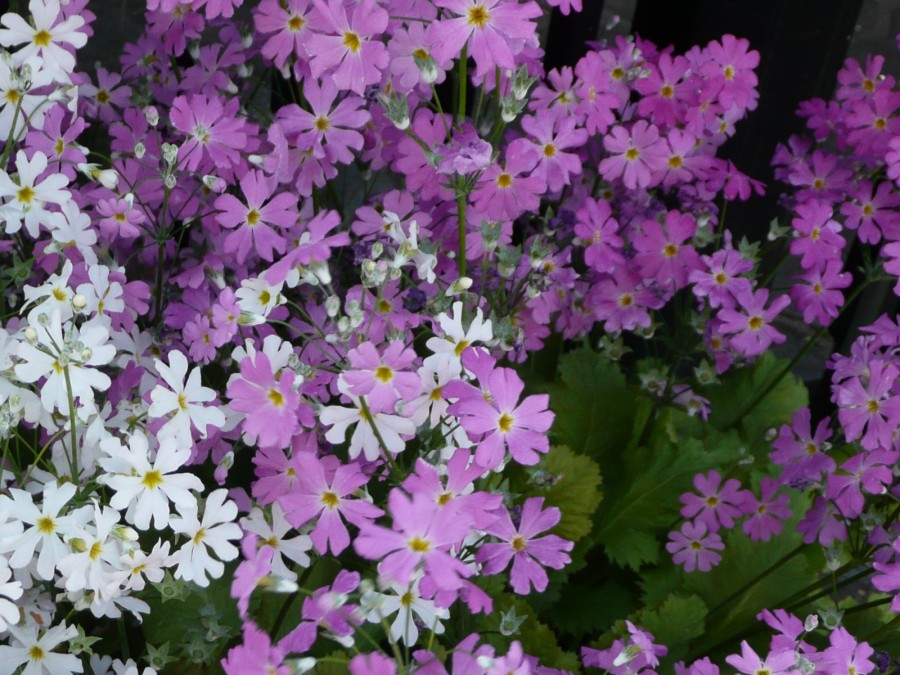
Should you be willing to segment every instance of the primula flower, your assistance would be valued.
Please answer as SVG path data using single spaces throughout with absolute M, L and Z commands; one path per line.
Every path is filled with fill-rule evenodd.
M 303 534 L 291 537 L 286 536 L 294 531 L 293 526 L 288 522 L 281 504 L 275 501 L 270 508 L 271 519 L 267 519 L 260 508 L 253 508 L 248 516 L 239 522 L 245 531 L 255 535 L 257 546 L 270 548 L 273 552 L 270 563 L 272 575 L 295 582 L 298 574 L 286 566 L 284 557 L 303 568 L 310 566 L 310 558 L 307 553 L 313 546 L 310 536 Z
M 866 675 L 876 669 L 876 664 L 871 661 L 869 657 L 873 656 L 875 650 L 866 642 L 859 642 L 841 625 L 829 634 L 830 646 L 821 653 L 820 659 L 817 663 L 818 668 L 826 672 L 841 673 L 845 672 L 860 675 Z
M 300 396 L 293 386 L 295 375 L 288 369 L 274 369 L 266 353 L 258 352 L 254 355 L 248 354 L 240 361 L 240 375 L 235 374 L 228 380 L 227 391 L 231 409 L 245 414 L 241 427 L 249 442 L 258 444 L 262 448 L 283 448 L 289 446 L 292 438 L 299 432 L 301 423 L 311 427 L 314 421 L 311 410 L 300 401 Z
M 188 360 L 180 351 L 172 351 L 168 354 L 169 366 L 158 359 L 154 360 L 155 368 L 169 389 L 159 384 L 150 391 L 151 404 L 147 412 L 151 418 L 162 418 L 171 415 L 159 431 L 160 438 L 170 434 L 182 445 L 189 447 L 192 445 L 191 426 L 198 430 L 201 436 L 205 439 L 209 425 L 220 429 L 225 423 L 225 416 L 218 407 L 200 405 L 213 401 L 217 395 L 215 391 L 201 385 L 200 368 L 194 368 L 188 376 Z
M 732 654 L 726 657 L 726 662 L 740 672 L 749 675 L 756 675 L 761 672 L 767 672 L 773 675 L 789 675 L 796 672 L 795 665 L 795 655 L 793 650 L 787 650 L 770 653 L 763 659 L 750 647 L 746 641 L 742 641 L 741 646 L 742 651 L 741 655 Z
M 204 162 L 211 161 L 214 166 L 221 170 L 227 170 L 239 163 L 241 159 L 241 152 L 248 145 L 247 123 L 238 116 L 239 98 L 231 98 L 224 102 L 217 97 L 210 98 L 205 96 L 193 94 L 188 96 L 177 96 L 173 102 L 170 113 L 172 125 L 188 137 L 179 149 L 178 157 L 181 167 L 187 171 L 196 172 Z
M 455 58 L 460 54 L 464 46 L 468 45 L 468 56 L 474 59 L 476 66 L 476 77 L 481 78 L 498 67 L 502 70 L 516 70 L 515 57 L 535 35 L 537 26 L 533 19 L 541 15 L 541 10 L 535 2 L 529 1 L 521 3 L 516 0 L 436 0 L 435 4 L 449 11 L 452 17 L 432 23 L 429 28 L 429 36 L 433 41 L 435 58 L 439 60 Z
M 623 330 L 632 332 L 639 327 L 648 328 L 651 324 L 649 309 L 658 309 L 664 305 L 664 300 L 648 287 L 641 275 L 627 269 L 616 270 L 614 274 L 608 275 L 591 288 L 587 303 L 593 310 L 598 319 L 604 322 L 604 328 L 607 332 L 616 333 Z
M 763 477 L 760 482 L 760 497 L 758 498 L 751 494 L 746 497 L 743 504 L 744 512 L 748 517 L 742 524 L 742 529 L 752 541 L 768 541 L 771 537 L 781 533 L 783 526 L 782 521 L 788 519 L 792 513 L 789 504 L 790 498 L 786 492 L 775 496 L 782 484 L 779 480 Z
M 729 245 L 717 251 L 710 256 L 701 256 L 703 267 L 691 271 L 688 276 L 688 281 L 693 284 L 692 291 L 699 298 L 706 298 L 712 308 L 733 305 L 735 294 L 741 294 L 752 290 L 752 285 L 749 279 L 740 275 L 753 269 L 753 262 L 744 258 L 733 247 Z
M 535 591 L 543 592 L 549 582 L 544 568 L 561 569 L 571 561 L 567 552 L 572 550 L 574 543 L 555 535 L 535 536 L 556 526 L 561 518 L 561 512 L 555 507 L 543 508 L 543 498 L 529 498 L 523 504 L 518 525 L 514 525 L 507 509 L 499 510 L 499 518 L 485 529 L 486 533 L 501 539 L 503 543 L 487 543 L 480 546 L 476 559 L 483 564 L 482 572 L 489 575 L 496 574 L 505 569 L 512 560 L 510 582 L 515 593 L 523 595 L 529 594 L 533 585 Z
M 0 631 L 5 632 L 9 625 L 13 625 L 18 624 L 21 618 L 19 608 L 15 601 L 20 599 L 24 592 L 21 582 L 17 581 L 10 581 L 12 576 L 12 572 L 8 565 L 6 558 L 2 558 L 2 562 L 0 562 Z
M 700 72 L 717 92 L 718 101 L 726 109 L 734 105 L 747 110 L 755 109 L 758 96 L 756 86 L 758 81 L 753 69 L 759 65 L 760 53 L 749 49 L 750 43 L 748 39 L 738 38 L 729 34 L 722 37 L 721 43 L 714 40 L 707 46 L 706 51 L 709 61 L 700 68 Z
M 472 575 L 475 570 L 460 561 L 449 552 L 452 547 L 456 546 L 469 531 L 470 521 L 466 518 L 461 518 L 459 512 L 453 509 L 442 509 L 432 501 L 421 495 L 416 494 L 409 498 L 401 489 L 393 488 L 388 497 L 388 506 L 392 519 L 392 529 L 365 523 L 354 541 L 354 550 L 365 559 L 376 560 L 382 559 L 378 567 L 380 576 L 403 585 L 409 584 L 414 572 L 423 565 L 426 574 L 437 588 L 448 590 L 461 588 L 463 579 Z
M 724 307 L 718 312 L 718 317 L 722 322 L 722 332 L 731 335 L 730 342 L 733 347 L 748 357 L 756 356 L 763 353 L 772 343 L 781 344 L 787 338 L 770 324 L 776 317 L 790 302 L 790 298 L 784 295 L 780 296 L 773 301 L 769 307 L 765 308 L 768 297 L 768 289 L 761 289 L 755 292 L 746 289 L 736 292 L 736 307 L 740 307 L 741 311 Z
M 278 496 L 278 501 L 284 509 L 287 519 L 296 529 L 315 519 L 315 525 L 309 536 L 319 553 L 324 554 L 330 549 L 334 555 L 340 554 L 350 543 L 349 533 L 343 522 L 343 518 L 359 527 L 363 527 L 382 514 L 382 510 L 367 501 L 353 498 L 354 493 L 368 482 L 368 478 L 356 463 L 341 465 L 334 457 L 321 459 L 310 453 L 301 453 L 292 458 L 291 467 L 298 478 L 291 492 Z
M 634 259 L 646 279 L 653 279 L 660 285 L 674 292 L 686 285 L 690 272 L 700 268 L 700 258 L 695 249 L 689 243 L 697 229 L 696 220 L 689 214 L 684 214 L 674 210 L 666 212 L 664 226 L 654 219 L 645 220 L 641 226 L 641 234 L 634 237 L 632 242 L 637 254 Z
M 577 212 L 574 233 L 583 240 L 586 246 L 584 255 L 585 263 L 597 272 L 604 273 L 611 272 L 625 261 L 621 253 L 624 241 L 618 236 L 619 224 L 612 216 L 612 211 L 607 201 L 588 198 L 583 203 L 583 207 Z
M 847 241 L 839 235 L 842 228 L 835 220 L 831 219 L 833 212 L 831 206 L 824 202 L 813 200 L 796 205 L 797 217 L 792 222 L 796 237 L 791 243 L 790 250 L 793 255 L 801 256 L 800 264 L 806 270 L 820 267 L 829 260 L 838 259 Z
M 669 533 L 670 542 L 666 544 L 666 550 L 673 555 L 673 562 L 684 567 L 685 572 L 691 572 L 695 570 L 706 572 L 720 563 L 721 557 L 716 551 L 723 550 L 725 546 L 720 536 L 715 533 L 709 533 L 705 524 L 701 521 L 694 522 L 688 521 L 682 524 L 681 531 L 674 531 Z
M 339 0 L 313 0 L 317 11 L 313 28 L 315 32 L 308 38 L 307 49 L 310 59 L 309 66 L 314 78 L 320 79 L 325 75 L 329 75 L 339 90 L 350 90 L 362 96 L 367 85 L 378 84 L 389 61 L 387 49 L 381 41 L 374 38 L 386 30 L 388 25 L 388 13 L 373 0 L 363 0 L 349 9 Z
M 176 533 L 184 535 L 187 539 L 171 558 L 173 564 L 177 565 L 174 578 L 194 582 L 203 588 L 209 585 L 209 578 L 220 578 L 224 571 L 223 561 L 229 561 L 238 557 L 238 548 L 229 540 L 239 540 L 242 535 L 241 529 L 235 521 L 238 511 L 235 503 L 227 499 L 227 489 L 218 489 L 209 494 L 206 500 L 202 519 L 198 519 L 197 508 L 178 509 L 181 517 L 172 517 L 169 521 L 170 528 Z M 214 558 L 210 555 L 210 548 L 218 558 Z
M 890 362 L 874 359 L 868 363 L 868 376 L 865 381 L 861 376 L 849 378 L 840 384 L 835 391 L 836 401 L 839 407 L 838 416 L 847 440 L 852 441 L 860 438 L 861 445 L 868 450 L 879 448 L 892 448 L 894 441 L 893 435 L 900 422 L 900 396 L 892 395 L 894 385 L 900 375 L 900 370 Z
M 429 338 L 426 342 L 426 346 L 434 353 L 424 359 L 424 365 L 437 370 L 448 364 L 455 374 L 462 373 L 462 356 L 468 348 L 477 342 L 486 343 L 493 339 L 492 324 L 490 320 L 485 320 L 482 309 L 476 308 L 474 317 L 467 328 L 463 328 L 463 303 L 458 301 L 451 306 L 451 314 L 443 313 L 436 317 L 443 336 Z
M 604 146 L 611 156 L 600 162 L 599 171 L 605 180 L 610 181 L 620 178 L 627 189 L 650 188 L 654 183 L 654 173 L 664 166 L 667 159 L 667 149 L 665 141 L 660 138 L 658 128 L 644 120 L 638 120 L 629 130 L 622 126 L 616 126 L 603 138 Z
M 734 526 L 734 521 L 742 515 L 747 501 L 753 494 L 741 489 L 741 483 L 736 479 L 729 479 L 722 485 L 720 473 L 713 470 L 705 476 L 698 472 L 692 481 L 699 495 L 689 492 L 681 495 L 680 500 L 684 505 L 679 513 L 685 518 L 692 518 L 697 522 L 703 523 L 710 533 L 716 532 L 721 528 L 729 529 Z
M 48 161 L 44 152 L 36 151 L 29 160 L 24 151 L 20 150 L 16 156 L 16 169 L 19 181 L 15 183 L 5 171 L 0 171 L 0 197 L 8 200 L 0 208 L 0 213 L 5 221 L 5 233 L 10 234 L 18 233 L 24 221 L 25 229 L 32 238 L 38 239 L 41 224 L 51 230 L 57 226 L 61 215 L 45 210 L 45 203 L 62 205 L 70 200 L 70 192 L 62 188 L 68 185 L 69 179 L 61 173 L 51 174 L 39 181 L 39 177 L 45 174 L 48 167 Z
M 874 570 L 879 573 L 872 577 L 872 585 L 879 591 L 887 593 L 895 593 L 890 608 L 892 612 L 900 612 L 900 593 L 896 593 L 900 588 L 900 537 L 894 539 L 891 549 L 895 559 L 891 562 L 874 562 L 873 565 Z
M 475 461 L 486 469 L 492 469 L 501 464 L 507 449 L 516 462 L 530 466 L 538 462 L 540 453 L 546 453 L 549 448 L 549 442 L 545 432 L 550 428 L 555 415 L 547 409 L 549 397 L 544 394 L 528 396 L 519 403 L 524 384 L 513 369 L 495 368 L 482 384 L 489 394 L 487 398 L 478 390 L 468 385 L 456 386 L 451 383 L 444 388 L 448 397 L 460 399 L 449 407 L 448 411 L 459 417 L 461 425 L 470 438 L 476 439 Z
M 877 245 L 883 236 L 893 240 L 900 236 L 900 214 L 897 209 L 900 204 L 900 195 L 887 180 L 874 187 L 869 181 L 862 181 L 848 195 L 853 200 L 844 202 L 841 206 L 841 213 L 846 217 L 844 224 L 848 229 L 857 230 L 861 242 Z
M 841 471 L 828 475 L 827 496 L 838 508 L 847 519 L 857 518 L 865 507 L 865 499 L 862 490 L 874 495 L 885 494 L 893 481 L 892 467 L 900 457 L 900 452 L 879 448 L 867 452 L 856 454 L 845 461 L 840 467 Z
M 393 583 L 389 585 L 390 593 L 379 593 L 371 592 L 363 595 L 361 602 L 363 606 L 369 609 L 367 620 L 374 623 L 380 623 L 396 613 L 396 617 L 390 625 L 390 636 L 395 641 L 401 641 L 408 647 L 415 645 L 419 636 L 418 624 L 438 635 L 444 633 L 444 627 L 441 621 L 450 618 L 450 612 L 445 608 L 437 607 L 434 601 L 422 598 L 419 589 L 420 579 L 413 579 L 408 585 Z
M 217 197 L 214 206 L 217 211 L 216 220 L 220 225 L 233 231 L 225 238 L 223 250 L 227 253 L 236 253 L 237 263 L 243 264 L 252 247 L 262 259 L 271 262 L 275 253 L 284 254 L 287 241 L 274 228 L 288 229 L 297 221 L 296 197 L 288 193 L 274 194 L 275 186 L 262 172 L 253 170 L 244 175 L 239 182 L 246 204 L 233 195 L 225 194 Z
M 512 143 L 507 149 L 504 164 L 495 164 L 483 173 L 474 194 L 474 203 L 477 210 L 496 220 L 515 219 L 524 212 L 537 210 L 541 197 L 547 188 L 544 178 L 538 175 L 529 173 L 535 168 L 537 158 L 531 144 L 526 141 L 522 143 Z
M 831 473 L 835 468 L 835 461 L 825 453 L 831 447 L 827 441 L 832 435 L 829 425 L 829 417 L 821 420 L 813 433 L 811 427 L 811 414 L 809 408 L 805 407 L 793 413 L 790 425 L 782 425 L 776 439 L 771 443 L 774 449 L 770 456 L 772 462 L 783 467 L 780 479 L 786 485 L 798 480 L 805 481 L 819 481 L 823 474 Z
M 816 321 L 823 326 L 828 326 L 837 317 L 844 302 L 844 296 L 841 290 L 847 288 L 852 282 L 852 274 L 843 272 L 840 258 L 827 261 L 818 267 L 811 269 L 796 278 L 806 283 L 798 283 L 791 288 L 790 295 L 803 315 L 805 323 L 811 324 Z
M 61 82 L 69 82 L 69 76 L 75 68 L 75 57 L 64 44 L 77 49 L 83 47 L 87 41 L 87 33 L 79 30 L 86 24 L 84 18 L 75 12 L 60 22 L 61 12 L 59 0 L 30 0 L 29 9 L 34 25 L 29 25 L 22 16 L 15 13 L 4 13 L 0 20 L 4 28 L 0 30 L 0 45 L 7 47 L 23 45 L 12 54 L 13 63 L 18 66 L 35 56 L 39 56 L 47 69 L 52 71 Z
M 371 342 L 364 342 L 348 353 L 351 368 L 345 372 L 341 376 L 348 386 L 348 391 L 355 396 L 365 395 L 372 408 L 382 411 L 392 409 L 398 401 L 409 402 L 421 393 L 421 387 L 418 375 L 408 371 L 416 357 L 415 352 L 401 341 L 397 340 L 391 342 L 380 355 Z
M 521 120 L 522 128 L 529 134 L 538 154 L 538 163 L 532 172 L 532 176 L 538 176 L 544 179 L 550 192 L 557 192 L 570 183 L 570 177 L 581 174 L 582 170 L 581 160 L 575 152 L 564 152 L 564 150 L 581 148 L 587 140 L 587 132 L 583 129 L 576 129 L 576 121 L 571 118 L 555 120 L 548 114 L 535 116 L 526 116 Z
M 221 666 L 228 675 L 289 675 L 290 668 L 283 664 L 284 654 L 279 647 L 273 645 L 268 634 L 260 629 L 251 620 L 243 623 L 243 639 L 241 644 L 230 649 L 226 658 L 222 659 Z
M 4 672 L 12 673 L 24 665 L 23 673 L 30 675 L 37 675 L 50 672 L 54 675 L 69 675 L 83 672 L 82 662 L 77 656 L 68 653 L 64 654 L 53 651 L 61 644 L 77 637 L 78 632 L 75 626 L 66 626 L 65 622 L 42 631 L 38 624 L 29 622 L 22 625 L 10 625 L 7 629 L 12 640 L 9 645 L 0 645 L 0 660 Z
M 152 518 L 156 530 L 167 527 L 170 513 L 169 502 L 185 508 L 196 508 L 196 499 L 190 491 L 203 491 L 203 485 L 199 478 L 189 473 L 174 474 L 190 459 L 190 447 L 178 446 L 174 437 L 161 437 L 155 457 L 151 464 L 149 444 L 146 435 L 136 430 L 129 438 L 128 446 L 123 446 L 113 435 L 101 441 L 99 446 L 109 457 L 98 461 L 107 473 L 100 476 L 98 480 L 116 492 L 110 500 L 110 505 L 119 511 L 126 510 L 125 521 L 135 524 L 140 530 L 148 530 Z
M 273 61 L 276 67 L 280 69 L 284 67 L 289 57 L 293 56 L 302 58 L 306 57 L 307 50 L 305 45 L 311 33 L 309 28 L 311 0 L 261 0 L 253 15 L 255 28 L 258 34 L 266 39 L 261 49 L 262 57 Z

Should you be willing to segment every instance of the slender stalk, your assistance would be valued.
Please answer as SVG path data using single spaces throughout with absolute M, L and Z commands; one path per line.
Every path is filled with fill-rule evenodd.
M 710 610 L 710 616 L 725 608 L 732 602 L 756 585 L 761 580 L 779 568 L 792 558 L 804 551 L 805 545 L 801 544 L 791 551 L 779 559 L 763 571 L 754 577 Z
M 64 375 L 67 391 L 70 431 L 71 452 L 68 458 L 73 483 L 78 485 L 77 458 L 77 442 L 76 423 L 74 399 L 69 366 L 67 363 L 64 369 Z
M 457 125 L 462 125 L 465 120 L 466 102 L 468 79 L 467 73 L 468 59 L 468 45 L 466 42 L 463 46 L 458 65 L 458 87 L 457 110 L 457 116 L 456 121 Z
M 467 245 L 466 241 L 467 233 L 466 213 L 467 201 L 467 195 L 463 193 L 459 193 L 456 198 L 457 206 L 458 232 L 458 247 L 457 254 L 458 272 L 460 277 L 466 276 L 466 251 Z
M 377 440 L 391 468 L 399 473 L 399 467 L 387 448 L 384 440 L 374 421 L 374 417 L 372 415 L 364 395 L 359 397 L 360 403 L 366 422 L 370 425 Z

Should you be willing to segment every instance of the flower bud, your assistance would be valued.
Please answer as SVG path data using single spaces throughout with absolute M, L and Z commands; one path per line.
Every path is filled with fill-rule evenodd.
M 37 341 L 37 333 L 34 328 L 29 326 L 25 329 L 24 334 L 25 340 L 30 344 L 35 344 Z
M 157 109 L 153 106 L 149 106 L 144 109 L 145 116 L 150 126 L 155 127 L 158 125 L 160 117 Z
M 141 159 L 145 155 L 146 151 L 146 146 L 141 142 L 136 142 L 134 149 L 134 154 L 137 159 Z

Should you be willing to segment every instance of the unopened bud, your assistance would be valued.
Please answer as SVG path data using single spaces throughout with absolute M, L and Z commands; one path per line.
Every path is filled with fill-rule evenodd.
M 338 313 L 340 309 L 340 299 L 336 296 L 329 296 L 326 300 L 325 304 L 326 312 L 329 318 L 334 318 Z
M 312 657 L 301 657 L 303 658 L 289 659 L 283 662 L 288 668 L 291 675 L 301 675 L 310 671 L 316 666 L 317 662 L 316 658 Z
M 25 329 L 24 334 L 25 340 L 30 344 L 35 344 L 37 341 L 37 333 L 34 328 L 29 326 Z
M 141 159 L 145 155 L 146 151 L 146 146 L 141 142 L 136 142 L 134 149 L 134 154 L 137 159 Z
M 144 111 L 147 120 L 151 127 L 155 127 L 158 125 L 160 117 L 157 109 L 153 106 L 148 106 Z
M 205 175 L 202 179 L 203 184 L 210 190 L 215 193 L 220 194 L 226 189 L 227 185 L 223 178 L 212 175 Z
M 178 151 L 178 146 L 170 143 L 164 143 L 162 146 L 162 153 L 164 161 L 170 165 L 175 163 L 177 159 Z
M 445 292 L 447 297 L 458 295 L 469 290 L 473 284 L 473 280 L 468 277 L 460 277 L 451 284 Z
M 804 632 L 812 632 L 817 628 L 819 624 L 819 620 L 818 616 L 814 614 L 810 614 L 805 618 L 804 623 Z
M 124 525 L 117 525 L 112 528 L 112 535 L 125 542 L 133 542 L 138 540 L 138 532 L 131 527 Z

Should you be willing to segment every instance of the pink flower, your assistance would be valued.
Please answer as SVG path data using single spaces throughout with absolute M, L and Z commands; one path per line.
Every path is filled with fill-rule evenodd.
M 318 79 L 328 74 L 339 89 L 352 91 L 359 95 L 363 94 L 367 85 L 378 84 L 389 61 L 387 49 L 381 41 L 373 38 L 385 31 L 388 25 L 388 13 L 373 0 L 364 0 L 353 6 L 351 11 L 339 0 L 313 0 L 317 11 L 313 28 L 316 32 L 308 38 L 307 48 L 310 58 L 309 66 L 313 76 Z
M 227 385 L 227 394 L 231 400 L 230 405 L 233 410 L 245 413 L 241 428 L 249 439 L 264 448 L 283 448 L 289 445 L 292 437 L 299 431 L 301 422 L 312 427 L 313 419 L 311 410 L 300 402 L 299 394 L 293 390 L 293 373 L 286 369 L 278 371 L 277 376 L 267 355 L 261 351 L 244 357 L 240 365 L 240 375 L 232 375 Z
M 668 290 L 674 292 L 686 285 L 690 273 L 701 266 L 700 258 L 693 246 L 685 243 L 691 240 L 697 228 L 696 222 L 692 215 L 673 210 L 665 214 L 665 228 L 655 219 L 644 220 L 641 226 L 641 234 L 633 237 L 633 244 L 637 254 L 634 259 L 646 279 L 651 279 Z
M 827 261 L 839 258 L 847 241 L 838 234 L 842 228 L 832 217 L 832 208 L 827 203 L 815 200 L 796 205 L 796 211 L 799 217 L 792 220 L 793 227 L 798 236 L 791 242 L 790 248 L 791 254 L 802 256 L 800 262 L 802 267 L 807 270 L 820 266 Z
M 718 93 L 718 101 L 726 109 L 734 105 L 751 110 L 755 109 L 758 96 L 756 86 L 758 81 L 753 69 L 759 65 L 759 52 L 749 49 L 750 41 L 729 34 L 722 37 L 722 42 L 712 41 L 707 48 L 707 53 L 710 59 L 707 64 L 700 68 L 700 72 Z
M 865 243 L 876 244 L 885 236 L 890 239 L 897 239 L 900 235 L 900 214 L 897 209 L 900 204 L 900 196 L 888 181 L 878 183 L 877 190 L 869 181 L 863 181 L 848 195 L 854 199 L 841 205 L 841 213 L 846 216 L 845 225 L 848 229 L 857 230 L 861 241 Z
M 781 521 L 790 517 L 791 511 L 789 504 L 790 499 L 787 493 L 775 496 L 782 483 L 778 480 L 763 476 L 760 483 L 760 498 L 749 493 L 744 501 L 744 513 L 749 516 L 742 524 L 742 529 L 752 541 L 767 541 L 773 536 L 780 534 L 783 526 Z
M 734 526 L 734 521 L 742 515 L 746 501 L 753 494 L 741 489 L 738 479 L 729 479 L 721 486 L 721 475 L 714 470 L 705 475 L 697 473 L 693 481 L 694 487 L 700 495 L 688 492 L 681 495 L 680 500 L 684 505 L 680 512 L 684 518 L 692 518 L 697 522 L 703 523 L 709 532 L 715 532 L 722 528 L 729 529 Z
M 516 462 L 530 466 L 538 462 L 540 453 L 546 453 L 549 448 L 549 441 L 546 435 L 555 415 L 547 409 L 549 397 L 545 394 L 530 395 L 518 403 L 525 385 L 513 369 L 496 367 L 482 384 L 489 396 L 469 385 L 449 383 L 444 389 L 445 396 L 460 398 L 447 409 L 450 413 L 458 416 L 462 427 L 472 439 L 479 439 L 474 460 L 485 469 L 493 469 L 502 462 L 507 448 Z
M 272 226 L 289 229 L 297 220 L 296 197 L 288 193 L 280 193 L 273 196 L 276 186 L 261 171 L 251 170 L 240 179 L 239 184 L 246 200 L 246 204 L 230 194 L 219 195 L 213 204 L 217 211 L 216 220 L 223 227 L 234 230 L 224 239 L 224 252 L 236 254 L 237 263 L 243 264 L 252 246 L 262 259 L 271 262 L 274 258 L 273 253 L 284 254 L 287 241 Z
M 194 172 L 198 170 L 202 163 L 209 161 L 219 169 L 228 169 L 239 163 L 241 156 L 240 152 L 247 146 L 247 124 L 238 116 L 239 98 L 230 98 L 224 104 L 220 98 L 209 98 L 199 95 L 177 96 L 172 104 L 170 115 L 173 126 L 188 137 L 179 150 L 178 158 L 183 169 Z
M 523 595 L 528 594 L 533 586 L 536 591 L 543 592 L 549 583 L 544 567 L 560 569 L 570 562 L 567 552 L 572 550 L 574 544 L 555 535 L 536 537 L 539 533 L 547 531 L 558 524 L 561 517 L 559 509 L 552 507 L 542 510 L 543 498 L 528 498 L 522 507 L 518 526 L 514 525 L 507 509 L 500 509 L 499 518 L 484 531 L 500 539 L 504 543 L 491 543 L 482 545 L 478 552 L 477 561 L 483 564 L 482 572 L 487 575 L 496 574 L 504 570 L 512 560 L 510 579 L 514 592 Z
M 841 290 L 847 288 L 852 283 L 852 275 L 842 272 L 842 263 L 840 259 L 831 259 L 797 277 L 805 283 L 794 284 L 789 294 L 803 315 L 803 319 L 808 325 L 816 321 L 823 326 L 828 326 L 837 317 L 844 302 L 844 296 Z
M 890 448 L 894 445 L 893 434 L 900 423 L 900 397 L 891 394 L 900 372 L 892 363 L 874 359 L 868 363 L 868 376 L 865 383 L 863 377 L 859 376 L 849 378 L 837 387 L 835 393 L 836 400 L 839 407 L 838 416 L 847 440 L 851 441 L 861 438 L 860 444 L 869 451 L 878 448 Z
M 665 141 L 660 138 L 658 128 L 644 120 L 639 120 L 628 130 L 621 126 L 615 126 L 603 140 L 604 146 L 611 156 L 600 162 L 599 170 L 604 179 L 610 181 L 621 178 L 626 188 L 633 190 L 639 187 L 644 188 L 650 187 L 657 182 L 653 176 L 667 161 L 667 149 Z
M 290 56 L 306 59 L 306 43 L 310 34 L 309 19 L 311 0 L 262 0 L 254 13 L 254 24 L 258 33 L 266 38 L 261 50 L 263 57 L 273 61 L 277 68 L 283 68 Z
M 388 506 L 392 519 L 393 530 L 366 523 L 354 541 L 354 548 L 359 555 L 370 560 L 382 559 L 379 565 L 379 574 L 402 585 L 408 584 L 414 572 L 422 566 L 436 588 L 448 590 L 459 589 L 463 584 L 463 578 L 471 576 L 475 571 L 464 564 L 450 553 L 450 549 L 458 544 L 469 531 L 470 521 L 453 509 L 443 509 L 423 495 L 414 494 L 410 499 L 401 489 L 393 488 L 388 497 Z
M 415 351 L 406 347 L 403 341 L 398 340 L 390 343 L 381 355 L 371 342 L 365 342 L 349 352 L 348 356 L 352 369 L 343 373 L 342 378 L 347 383 L 349 392 L 356 396 L 367 396 L 367 400 L 374 410 L 385 411 L 393 408 L 398 399 L 407 402 L 418 396 L 421 391 L 420 377 L 415 373 L 408 371 L 416 357 Z
M 588 137 L 586 130 L 575 128 L 576 119 L 568 118 L 557 120 L 547 113 L 535 117 L 527 116 L 522 119 L 522 127 L 530 136 L 538 152 L 538 162 L 531 175 L 538 176 L 544 179 L 550 192 L 557 192 L 570 183 L 570 176 L 582 174 L 582 161 L 575 152 L 562 152 L 567 149 L 577 149 L 584 145 Z
M 343 465 L 334 457 L 320 459 L 312 453 L 300 452 L 293 458 L 291 465 L 297 476 L 294 489 L 278 498 L 288 520 L 296 529 L 311 521 L 315 521 L 313 529 L 309 535 L 318 552 L 324 555 L 329 548 L 334 555 L 340 554 L 350 543 L 350 537 L 344 519 L 359 527 L 365 526 L 383 513 L 381 509 L 363 500 L 354 498 L 356 491 L 368 482 L 368 478 L 355 463 Z
M 866 642 L 859 642 L 842 626 L 833 630 L 829 636 L 830 646 L 821 653 L 821 659 L 817 663 L 818 668 L 827 672 L 840 673 L 844 672 L 865 675 L 875 670 L 876 666 L 869 658 L 874 654 L 874 649 Z
M 743 258 L 740 253 L 729 244 L 709 256 L 700 256 L 703 263 L 700 269 L 690 271 L 688 281 L 694 284 L 692 291 L 699 298 L 706 298 L 712 308 L 733 305 L 735 295 L 740 288 L 743 293 L 753 290 L 750 280 L 740 275 L 753 269 L 753 263 Z
M 727 663 L 742 673 L 749 675 L 756 675 L 761 672 L 767 672 L 771 675 L 789 675 L 796 672 L 795 665 L 795 654 L 791 649 L 768 654 L 765 658 L 760 658 L 754 650 L 750 647 L 746 641 L 741 641 L 742 655 L 730 655 L 725 659 Z
M 634 271 L 623 269 L 597 283 L 590 291 L 589 302 L 599 320 L 603 321 L 605 330 L 612 333 L 624 330 L 633 331 L 639 327 L 648 327 L 652 324 L 648 309 L 657 309 L 663 306 L 664 301 L 645 285 L 643 278 Z
M 840 467 L 841 471 L 828 475 L 827 497 L 833 501 L 845 518 L 852 519 L 857 518 L 865 507 L 865 499 L 862 490 L 874 495 L 885 494 L 893 479 L 891 467 L 895 465 L 900 455 L 897 451 L 881 448 L 857 454 L 846 460 Z
M 774 300 L 768 309 L 764 308 L 768 298 L 768 289 L 761 289 L 755 292 L 743 289 L 736 294 L 736 306 L 742 310 L 723 308 L 719 311 L 718 317 L 723 323 L 721 332 L 731 335 L 731 345 L 746 356 L 750 357 L 760 355 L 773 343 L 780 344 L 785 341 L 786 337 L 771 325 L 776 316 L 791 302 L 787 296 L 780 296 Z
M 530 143 L 513 142 L 507 149 L 505 164 L 496 164 L 485 171 L 474 194 L 475 208 L 492 218 L 499 220 L 513 220 L 526 211 L 536 211 L 539 207 L 541 195 L 546 191 L 546 183 L 542 177 L 529 173 L 534 169 L 537 159 Z
M 680 531 L 674 531 L 669 533 L 670 542 L 666 544 L 666 550 L 673 555 L 673 562 L 683 566 L 686 572 L 691 572 L 697 569 L 702 572 L 707 572 L 721 561 L 721 556 L 714 551 L 724 550 L 724 544 L 718 534 L 708 532 L 705 524 L 699 521 L 695 522 L 688 522 L 683 523 Z
M 432 23 L 428 30 L 433 41 L 435 58 L 439 60 L 453 59 L 460 54 L 464 45 L 469 44 L 468 55 L 474 59 L 476 66 L 476 77 L 481 78 L 499 68 L 503 70 L 516 70 L 515 55 L 519 53 L 527 42 L 533 40 L 538 26 L 533 20 L 543 13 L 535 2 L 520 3 L 516 0 L 435 0 L 436 5 L 445 9 L 455 16 Z
M 830 473 L 836 466 L 834 460 L 825 453 L 830 446 L 826 440 L 831 437 L 828 418 L 822 419 L 816 427 L 815 434 L 811 430 L 811 416 L 809 408 L 803 408 L 793 413 L 790 425 L 782 425 L 777 438 L 772 444 L 774 451 L 769 455 L 772 462 L 783 467 L 781 481 L 786 484 L 796 481 L 819 481 L 824 473 Z
M 584 254 L 585 263 L 595 271 L 602 273 L 611 272 L 619 265 L 625 263 L 621 253 L 623 242 L 617 233 L 619 226 L 618 222 L 613 218 L 610 206 L 605 200 L 597 200 L 589 198 L 584 201 L 583 206 L 576 214 L 575 234 L 583 240 L 587 247 Z
M 227 675 L 289 675 L 290 667 L 283 665 L 284 653 L 277 647 L 273 646 L 268 634 L 262 631 L 251 621 L 246 621 L 243 626 L 243 640 L 241 644 L 229 650 L 227 657 L 221 661 L 222 668 Z

